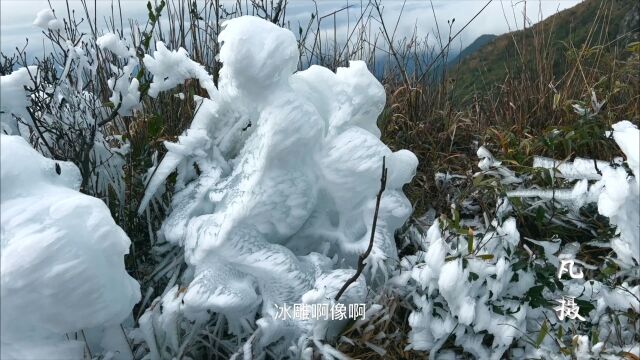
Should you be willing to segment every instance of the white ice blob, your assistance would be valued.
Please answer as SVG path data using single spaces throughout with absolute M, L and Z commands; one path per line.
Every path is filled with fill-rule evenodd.
M 37 353 L 48 353 L 50 358 L 72 358 L 71 353 L 77 353 L 77 346 L 63 339 L 65 333 L 71 333 L 88 328 L 118 324 L 128 315 L 140 296 L 138 283 L 126 273 L 123 256 L 129 252 L 130 240 L 121 228 L 116 225 L 107 206 L 100 200 L 78 192 L 81 179 L 79 171 L 72 163 L 55 161 L 41 156 L 22 137 L 1 135 L 1 250 L 1 295 L 2 359 L 37 357 Z M 80 344 L 80 357 L 84 347 Z

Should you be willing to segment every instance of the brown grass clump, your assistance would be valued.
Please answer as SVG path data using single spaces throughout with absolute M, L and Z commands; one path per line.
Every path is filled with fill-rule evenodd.
M 346 328 L 338 341 L 337 349 L 347 355 L 355 359 L 367 360 L 382 359 L 424 359 L 426 353 L 412 350 L 405 350 L 408 344 L 407 335 L 411 329 L 407 321 L 410 311 L 410 306 L 405 300 L 391 294 L 381 294 L 377 303 L 382 306 L 381 310 L 368 319 L 356 321 Z

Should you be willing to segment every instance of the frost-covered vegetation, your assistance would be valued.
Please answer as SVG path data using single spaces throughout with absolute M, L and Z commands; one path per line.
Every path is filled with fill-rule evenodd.
M 50 43 L 50 55 L 32 60 L 23 49 L 3 58 L 1 84 L 1 261 L 1 359 L 83 359 L 342 358 L 612 359 L 639 356 L 640 296 L 640 142 L 637 87 L 638 43 L 624 44 L 607 80 L 598 78 L 603 70 L 584 55 L 565 60 L 581 72 L 586 91 L 579 93 L 571 83 L 544 84 L 552 94 L 498 108 L 490 96 L 454 112 L 445 62 L 448 44 L 430 55 L 420 39 L 393 40 L 378 0 L 369 2 L 345 43 L 328 45 L 317 13 L 294 35 L 286 19 L 286 1 L 230 4 L 162 1 L 148 6 L 148 22 L 125 29 L 113 20 L 101 30 L 85 6 L 85 17 L 70 12 L 65 19 L 49 8 L 36 13 L 34 23 Z M 280 310 L 295 304 L 342 306 L 364 304 L 367 312 L 359 319 L 281 318 Z M 544 108 L 552 102 L 556 125 L 514 113 L 531 100 Z M 580 307 L 573 319 L 558 317 L 557 304 L 568 296 Z M 568 259 L 583 271 L 583 278 L 556 275 Z M 376 38 L 383 39 L 387 68 L 376 78 L 380 53 Z M 602 96 L 605 82 L 614 90 Z
M 638 140 L 640 136 L 637 127 L 625 121 L 615 124 L 612 136 L 624 151 L 628 161 L 601 162 L 599 171 L 591 161 L 586 164 L 559 162 L 538 158 L 533 167 L 549 170 L 549 176 L 560 176 L 568 189 L 537 189 L 530 185 L 527 176 L 520 176 L 506 168 L 483 147 L 478 150 L 481 172 L 474 174 L 474 181 L 489 182 L 491 186 L 500 189 L 495 214 L 480 217 L 473 199 L 467 199 L 461 209 L 453 208 L 452 219 L 436 219 L 425 235 L 418 233 L 411 234 L 421 250 L 404 259 L 398 281 L 403 291 L 409 288 L 416 310 L 409 315 L 411 348 L 423 350 L 438 350 L 451 335 L 456 344 L 479 359 L 500 359 L 507 351 L 509 358 L 553 358 L 566 351 L 564 333 L 576 344 L 571 353 L 581 358 L 616 358 L 620 351 L 637 351 L 634 316 L 639 310 L 640 286 L 626 282 L 637 277 L 638 256 L 639 234 L 637 160 L 640 155 Z M 561 260 L 574 260 L 586 268 L 591 276 L 607 268 L 582 261 L 580 252 L 591 246 L 613 249 L 605 264 L 621 270 L 617 273 L 623 281 L 619 286 L 592 278 L 564 280 L 554 277 Z M 539 224 L 550 223 L 586 232 L 578 242 L 555 236 L 548 240 L 534 239 L 521 235 L 515 216 L 526 217 L 534 214 Z M 560 299 L 564 296 L 573 296 L 580 305 L 586 324 L 567 324 L 548 313 L 549 299 Z M 589 203 L 597 203 L 597 212 L 618 227 L 609 244 L 598 240 L 584 241 L 597 235 L 584 212 Z M 611 313 L 617 313 L 616 320 L 622 325 L 615 329 Z M 618 340 L 606 346 L 603 340 L 613 336 Z M 531 248 L 543 250 L 539 257 Z M 554 173 L 562 166 L 563 172 Z

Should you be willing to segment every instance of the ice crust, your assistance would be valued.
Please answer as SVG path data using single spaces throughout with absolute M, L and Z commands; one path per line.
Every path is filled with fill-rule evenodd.
M 87 193 L 107 198 L 110 191 L 114 191 L 120 202 L 124 201 L 124 182 L 123 169 L 129 145 L 121 136 L 104 134 L 102 126 L 94 129 L 95 124 L 104 120 L 108 115 L 100 100 L 91 93 L 83 90 L 84 82 L 95 73 L 95 51 L 88 49 L 86 43 L 75 45 L 69 42 L 60 44 L 67 52 L 67 60 L 60 76 L 63 80 L 53 84 L 48 84 L 36 66 L 17 69 L 10 74 L 0 77 L 0 95 L 2 99 L 0 118 L 0 132 L 11 135 L 19 135 L 33 142 L 45 156 L 54 157 L 66 156 L 76 162 L 80 159 L 67 154 L 74 154 L 77 141 L 93 142 L 93 146 L 90 150 L 90 161 L 95 167 L 85 175 L 86 180 L 91 186 L 84 189 Z M 129 85 L 129 75 L 123 76 L 137 64 L 136 54 L 129 51 L 132 55 L 128 64 L 122 70 L 112 66 L 118 75 L 109 79 L 109 84 L 114 92 L 110 100 L 117 104 L 122 101 L 120 112 L 129 114 L 139 106 L 139 94 L 135 77 Z M 117 37 L 105 35 L 96 41 L 107 48 L 116 49 Z M 49 106 L 33 107 L 28 111 L 32 98 L 37 96 L 41 97 L 46 92 L 52 92 L 48 101 L 38 100 Z M 56 132 L 47 129 L 61 129 L 72 134 L 73 141 L 62 142 L 55 136 Z M 45 144 L 55 144 L 53 155 Z M 37 131 L 32 116 L 39 120 Z M 40 85 L 37 89 L 34 80 Z M 73 78 L 74 82 L 67 80 Z
M 135 69 L 139 66 L 139 61 L 137 57 L 133 46 L 129 46 L 126 42 L 113 33 L 107 33 L 96 39 L 96 45 L 104 51 L 109 51 L 117 58 L 126 60 L 126 63 L 122 69 L 112 64 L 111 68 L 113 75 L 108 81 L 108 86 L 112 90 L 112 94 L 109 99 L 115 106 L 119 106 L 118 113 L 121 115 L 132 115 L 133 111 L 137 109 L 141 106 L 140 99 L 139 82 L 134 73 Z
M 598 198 L 597 204 L 599 213 L 608 217 L 611 223 L 617 227 L 619 237 L 612 241 L 612 247 L 624 267 L 633 268 L 640 265 L 640 163 L 640 132 L 636 126 L 627 121 L 622 121 L 613 125 L 612 136 L 626 157 L 626 161 L 633 175 L 629 175 L 624 167 L 604 169 L 602 179 L 604 187 Z
M 385 103 L 385 90 L 361 61 L 352 61 L 348 68 L 339 68 L 336 73 L 318 66 L 294 74 L 298 59 L 296 37 L 290 32 L 259 18 L 246 16 L 227 21 L 219 38 L 222 42 L 220 81 L 217 91 L 209 91 L 210 99 L 197 98 L 199 109 L 189 129 L 174 143 L 165 143 L 168 152 L 150 180 L 141 212 L 169 174 L 177 170 L 177 182 L 171 210 L 159 233 L 170 242 L 184 247 L 186 261 L 194 271 L 180 310 L 194 319 L 207 318 L 207 309 L 225 315 L 234 331 L 248 331 L 241 324 L 251 323 L 258 312 L 263 346 L 280 338 L 293 339 L 305 332 L 321 338 L 332 333 L 331 324 L 323 323 L 274 321 L 276 305 L 300 303 L 304 297 L 306 301 L 330 302 L 344 282 L 353 274 L 358 255 L 364 252 L 368 244 L 384 156 L 388 169 L 387 187 L 382 198 L 373 251 L 367 260 L 368 270 L 339 300 L 345 304 L 363 301 L 366 293 L 365 281 L 384 274 L 397 256 L 393 234 L 410 215 L 412 208 L 401 189 L 415 174 L 418 158 L 407 150 L 393 152 L 380 141 L 376 120 Z M 159 74 L 165 47 L 160 43 L 154 60 Z M 198 78 L 205 89 L 199 70 L 184 75 Z M 179 51 L 167 56 L 181 56 Z
M 2 359 L 14 359 L 41 358 L 45 352 L 48 358 L 83 358 L 84 343 L 66 340 L 63 335 L 89 328 L 118 324 L 128 315 L 140 296 L 138 283 L 126 273 L 123 256 L 128 253 L 130 242 L 123 230 L 114 223 L 108 208 L 101 200 L 79 193 L 80 173 L 74 164 L 48 159 L 39 154 L 22 137 L 3 135 L 1 137 L 1 232 L 2 236 L 1 289 Z

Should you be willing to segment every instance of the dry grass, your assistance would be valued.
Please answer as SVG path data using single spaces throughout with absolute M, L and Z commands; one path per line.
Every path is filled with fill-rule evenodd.
M 553 33 L 558 19 L 551 18 L 521 33 L 503 35 L 490 44 L 493 52 L 508 52 L 510 48 L 529 50 L 511 58 L 504 55 L 505 60 L 491 65 L 503 67 L 499 83 L 490 83 L 481 70 L 474 73 L 476 58 L 472 57 L 450 70 L 407 86 L 397 78 L 390 77 L 384 82 L 388 92 L 388 106 L 380 120 L 384 141 L 394 149 L 406 148 L 414 152 L 420 160 L 417 176 L 406 189 L 419 214 L 431 206 L 440 211 L 447 211 L 443 196 L 434 186 L 434 173 L 441 172 L 464 174 L 474 171 L 476 160 L 475 152 L 478 145 L 485 145 L 522 165 L 529 165 L 532 155 L 543 155 L 561 158 L 571 158 L 577 156 L 607 159 L 619 154 L 604 138 L 604 132 L 612 124 L 624 118 L 636 123 L 640 117 L 639 62 L 640 47 L 628 41 L 638 30 L 611 39 L 609 27 L 617 27 L 618 23 L 612 23 L 611 13 L 618 15 L 609 2 L 587 1 L 579 10 L 584 13 L 589 7 L 598 14 L 586 27 L 583 43 L 563 42 Z M 574 112 L 572 105 L 579 103 L 590 109 L 592 95 L 605 104 L 593 119 L 585 119 Z M 545 141 L 554 128 L 580 135 L 563 142 L 550 144 Z M 466 78 L 474 75 L 474 83 L 486 83 L 482 90 L 476 91 L 467 87 L 468 81 L 456 82 L 462 72 Z M 499 53 L 493 55 L 494 60 L 504 57 Z
M 439 77 L 431 75 L 418 81 L 410 76 L 408 86 L 400 76 L 390 76 L 385 79 L 388 103 L 379 121 L 384 141 L 393 149 L 409 149 L 417 155 L 420 161 L 416 177 L 404 188 L 415 207 L 414 215 L 419 216 L 431 206 L 439 213 L 449 213 L 449 195 L 437 187 L 434 178 L 436 173 L 470 174 L 477 170 L 476 150 L 479 145 L 487 146 L 515 166 L 530 166 L 534 154 L 560 158 L 584 157 L 609 159 L 622 154 L 603 134 L 614 123 L 625 118 L 637 124 L 640 117 L 640 45 L 623 39 L 637 36 L 638 28 L 620 38 L 610 39 L 609 27 L 614 26 L 611 15 L 616 13 L 609 2 L 588 1 L 579 11 L 584 12 L 589 5 L 598 14 L 586 28 L 586 39 L 580 43 L 569 42 L 561 44 L 553 35 L 554 18 L 530 29 L 526 36 L 508 34 L 499 39 L 504 45 L 494 47 L 493 51 L 505 51 L 508 43 L 514 48 L 530 48 L 525 52 L 499 65 L 504 67 L 503 77 L 477 92 L 471 91 L 455 79 L 459 72 L 465 71 L 465 62 Z M 346 330 L 344 335 L 353 340 L 353 344 L 341 342 L 339 349 L 355 359 L 400 359 L 425 358 L 425 352 L 405 352 L 407 338 L 376 338 L 376 334 L 408 333 L 407 317 L 411 308 L 397 298 L 391 297 L 384 300 L 388 313 L 383 319 L 375 317 L 364 324 Z M 579 103 L 590 109 L 593 92 L 599 101 L 607 100 L 601 110 L 591 118 L 577 115 L 571 105 Z M 377 345 L 387 352 L 382 357 L 367 344 Z M 490 82 L 480 70 L 475 82 Z M 556 128 L 562 132 L 560 140 L 552 137 Z
M 411 330 L 407 320 L 409 313 L 409 305 L 401 302 L 405 300 L 390 294 L 381 294 L 377 303 L 382 305 L 382 310 L 369 319 L 353 323 L 343 331 L 342 336 L 338 343 L 337 349 L 355 359 L 369 360 L 378 359 L 424 359 L 424 352 L 405 350 L 408 344 L 408 339 L 406 335 Z M 384 348 L 384 352 L 379 351 Z

